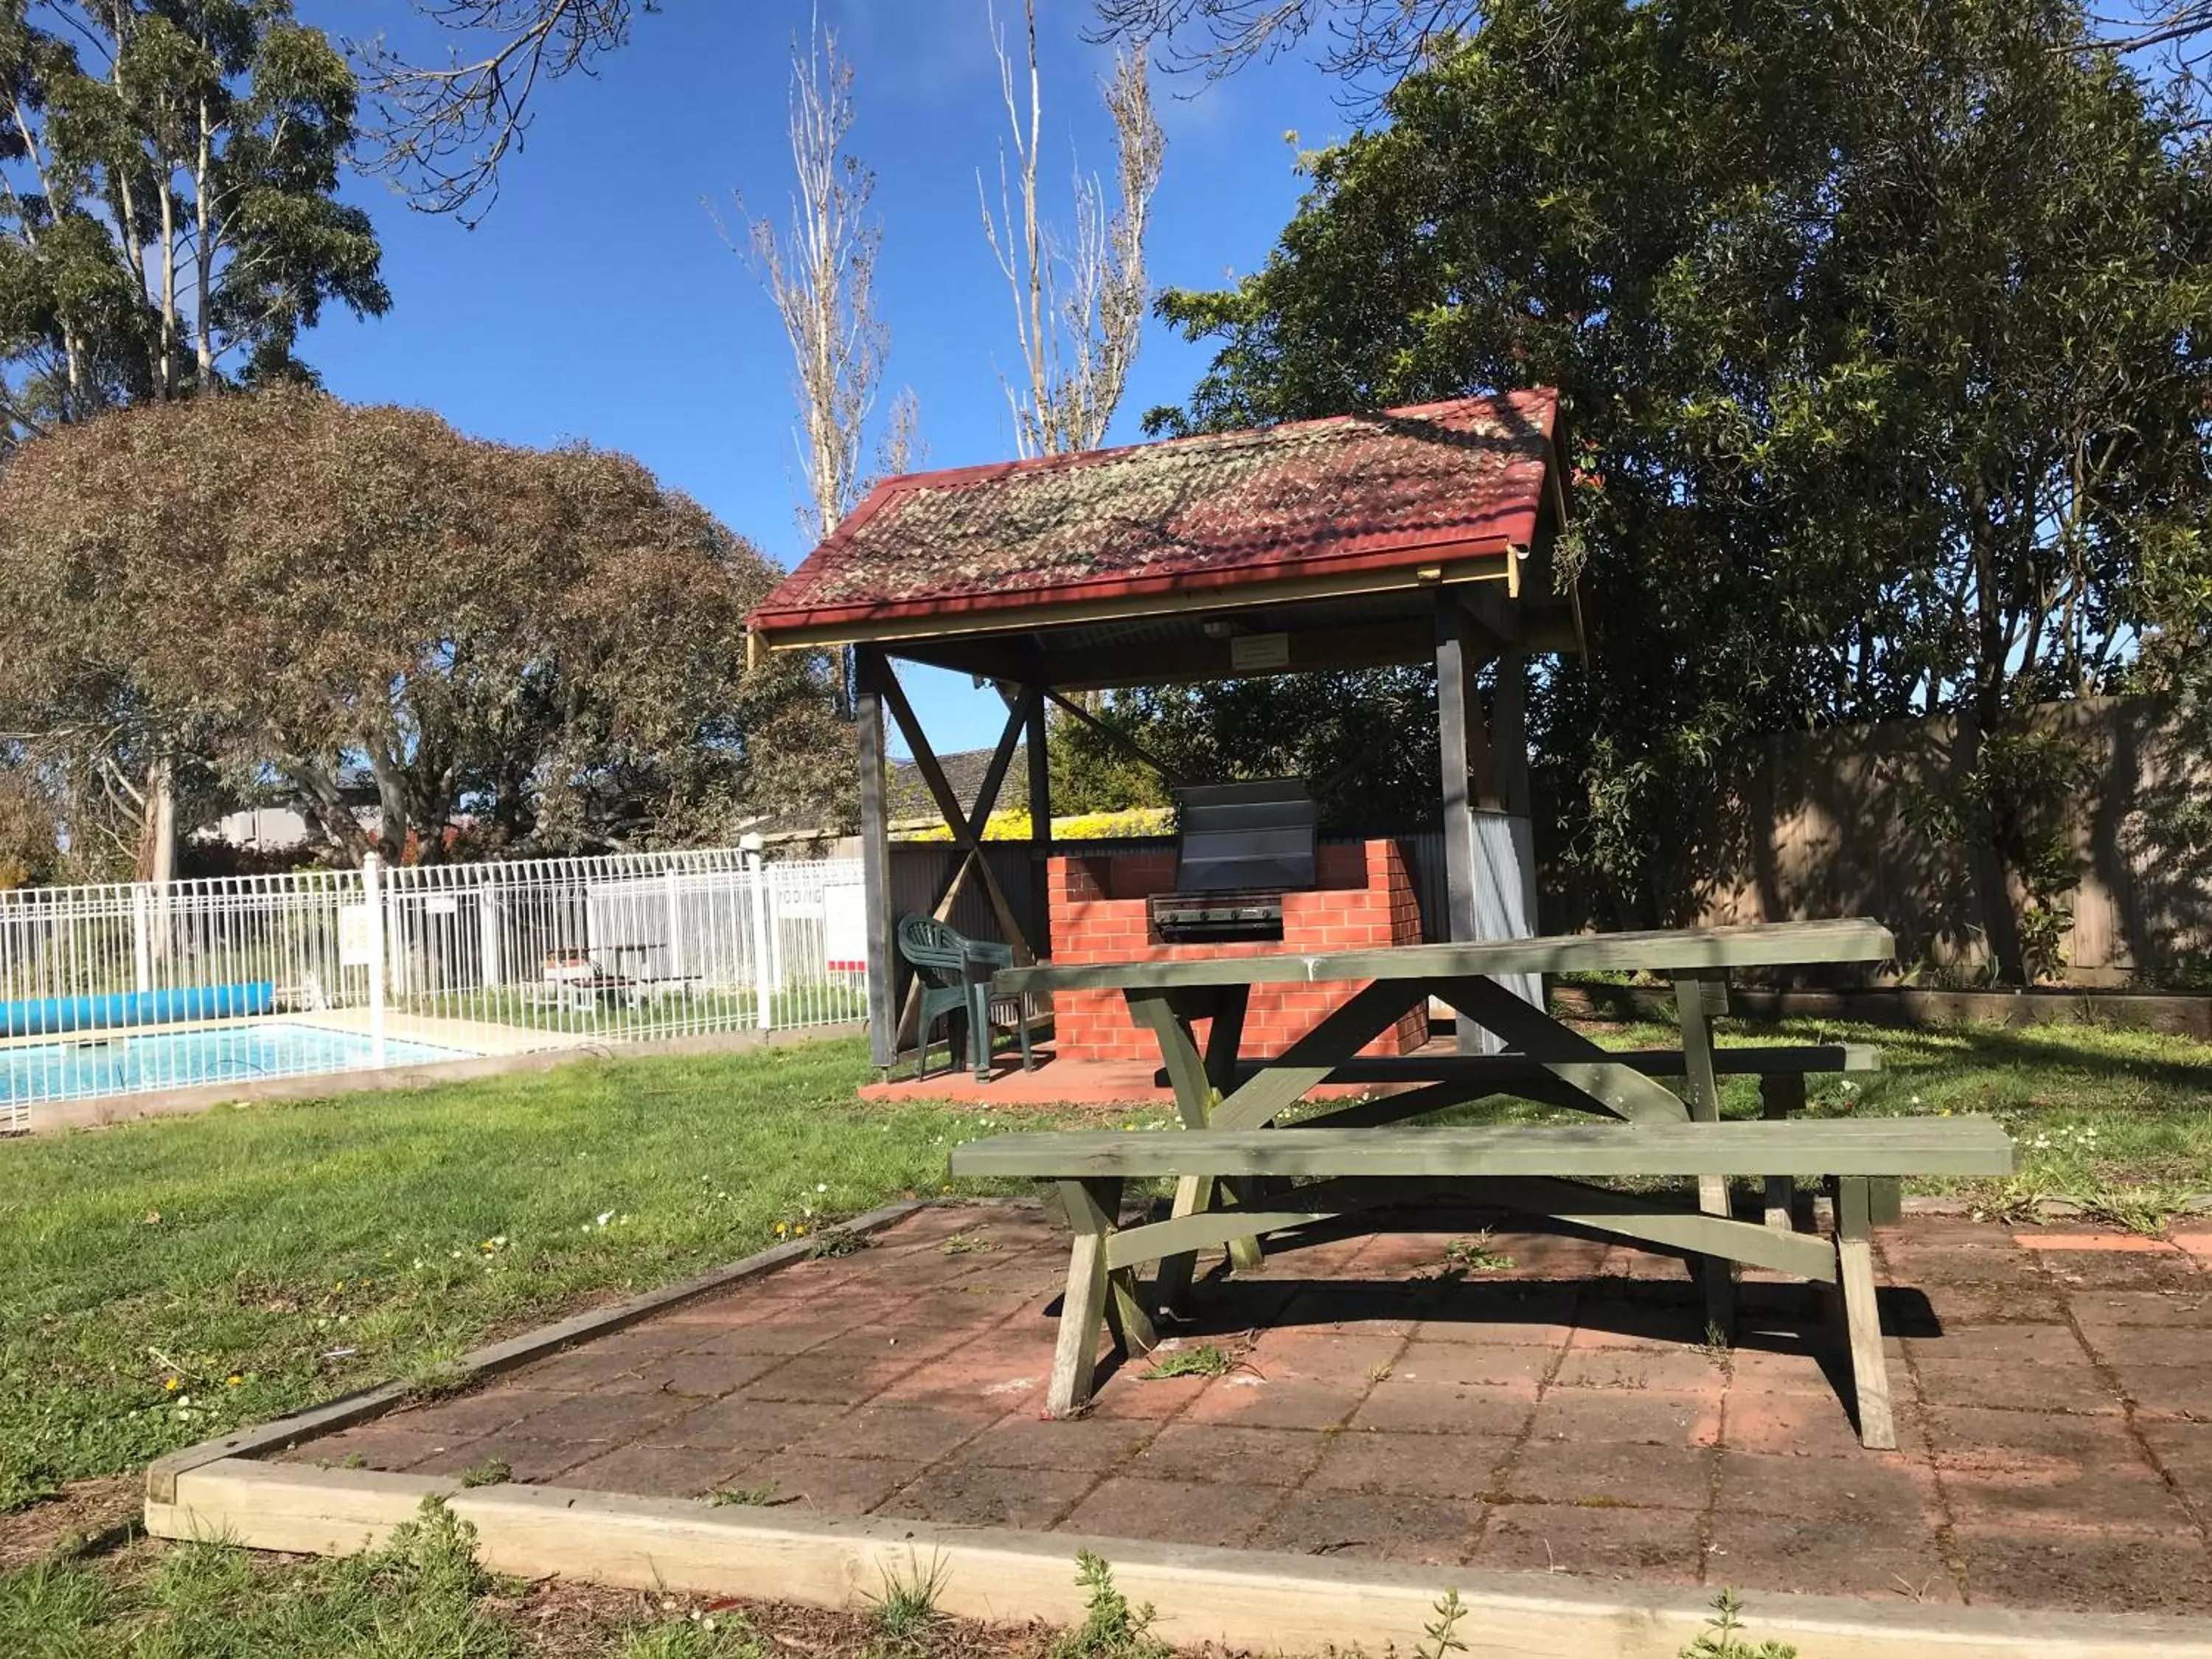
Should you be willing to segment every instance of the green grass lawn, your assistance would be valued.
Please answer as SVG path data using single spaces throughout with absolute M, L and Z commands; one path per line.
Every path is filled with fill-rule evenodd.
M 931 1106 L 862 1109 L 853 1094 L 866 1067 L 863 1048 L 848 1041 L 778 1047 L 734 1055 L 592 1062 L 425 1091 L 247 1108 L 0 1145 L 0 1510 L 21 1505 L 59 1480 L 131 1469 L 166 1450 L 393 1376 L 430 1378 L 472 1346 L 589 1303 L 651 1288 L 749 1254 L 824 1216 L 855 1214 L 901 1194 L 941 1190 L 950 1144 L 978 1131 L 978 1116 Z
M 1914 1030 L 1840 1023 L 1723 1021 L 1719 1035 L 1723 1044 L 1864 1042 L 1880 1049 L 1885 1067 L 1880 1073 L 1815 1078 L 1808 1086 L 1808 1109 L 1814 1115 L 1988 1115 L 2000 1120 L 2016 1139 L 2017 1174 L 2004 1182 L 1923 1182 L 1914 1190 L 1962 1192 L 1994 1214 L 2023 1214 L 2042 1199 L 2064 1199 L 2122 1224 L 2155 1228 L 2187 1199 L 2212 1192 L 2212 1044 L 2154 1033 L 2077 1024 L 2008 1028 L 1959 1025 Z M 1669 1026 L 1638 1024 L 1589 1028 L 1607 1046 L 1665 1047 L 1678 1040 Z M 1723 1079 L 1723 1114 L 1749 1117 L 1759 1111 L 1755 1079 Z

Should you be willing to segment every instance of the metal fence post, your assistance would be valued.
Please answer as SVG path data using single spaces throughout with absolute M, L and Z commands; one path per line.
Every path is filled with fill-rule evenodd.
M 385 920 L 380 860 L 375 852 L 365 854 L 362 865 L 362 891 L 366 916 L 369 1018 L 374 1065 L 380 1069 L 386 1064 L 386 964 Z
M 136 991 L 143 993 L 152 991 L 151 889 L 141 883 L 132 887 L 133 947 Z
M 745 868 L 751 876 L 751 920 L 753 975 L 756 988 L 758 1028 L 764 1031 L 772 1028 L 773 975 L 769 958 L 766 868 L 758 836 L 750 835 L 741 838 L 740 849 Z

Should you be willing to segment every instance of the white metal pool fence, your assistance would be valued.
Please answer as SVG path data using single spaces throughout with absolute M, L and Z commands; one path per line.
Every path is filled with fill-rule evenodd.
M 426 1048 L 456 1055 L 831 1024 L 865 1017 L 865 933 L 859 861 L 769 861 L 732 848 L 434 866 L 364 867 L 198 881 L 0 891 L 0 1130 L 21 1127 L 35 1101 L 235 1080 L 260 1070 L 352 1070 L 420 1061 Z M 244 1025 L 308 1031 L 278 1062 L 204 1036 Z

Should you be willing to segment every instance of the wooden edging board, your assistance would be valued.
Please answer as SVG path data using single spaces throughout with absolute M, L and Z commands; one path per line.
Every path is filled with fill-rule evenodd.
M 969 1620 L 1079 1624 L 1085 1612 L 1073 1558 L 1086 1547 L 1109 1561 L 1122 1594 L 1158 1611 L 1157 1633 L 1182 1648 L 1209 1642 L 1255 1651 L 1314 1654 L 1327 1647 L 1414 1652 L 1445 1593 L 1455 1589 L 1466 1613 L 1454 1631 L 1471 1659 L 1673 1659 L 1707 1626 L 1712 1592 L 1693 1589 L 938 1525 L 906 1520 L 836 1517 L 546 1486 L 460 1487 L 456 1480 L 222 1458 L 182 1473 L 169 1499 L 147 1505 L 149 1530 L 164 1538 L 216 1540 L 287 1552 L 339 1554 L 374 1547 L 433 1496 L 476 1528 L 481 1559 L 492 1571 L 532 1578 L 556 1575 L 633 1588 L 849 1607 L 882 1595 L 886 1583 L 934 1577 L 939 1610 Z M 1790 1643 L 1813 1659 L 2212 1659 L 2212 1621 L 2137 1613 L 2099 1615 L 1747 1591 L 1741 1599 L 1747 1639 Z
M 817 1248 L 823 1235 L 871 1233 L 925 1206 L 923 1200 L 907 1200 L 886 1206 L 825 1229 L 823 1234 L 774 1246 L 739 1261 L 605 1308 L 596 1309 L 474 1351 L 462 1358 L 458 1368 L 470 1382 L 550 1356 L 571 1344 L 607 1334 L 807 1255 Z M 148 1466 L 146 1486 L 149 1516 L 156 1506 L 174 1504 L 179 1477 L 222 1460 L 247 1458 L 301 1444 L 386 1413 L 407 1402 L 416 1391 L 407 1383 L 392 1382 L 169 1453 Z

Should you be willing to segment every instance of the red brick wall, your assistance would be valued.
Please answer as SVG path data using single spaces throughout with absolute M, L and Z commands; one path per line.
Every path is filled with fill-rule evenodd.
M 1290 952 L 1314 953 L 1419 943 L 1418 904 L 1402 849 L 1395 841 L 1322 846 L 1317 861 L 1318 889 L 1284 895 L 1285 939 L 1277 942 L 1162 945 L 1150 940 L 1146 898 L 1172 887 L 1175 857 L 1168 851 L 1111 858 L 1054 857 L 1048 866 L 1055 965 L 1103 962 L 1183 960 Z M 1054 1000 L 1057 1052 L 1068 1058 L 1158 1062 L 1158 1047 L 1151 1033 L 1133 1024 L 1120 992 L 1056 992 Z M 1249 1055 L 1272 1055 L 1283 1051 L 1358 988 L 1355 982 L 1255 986 L 1249 1006 L 1241 1049 Z M 1374 1055 L 1407 1053 L 1426 1041 L 1426 1010 L 1417 1007 L 1362 1051 Z

